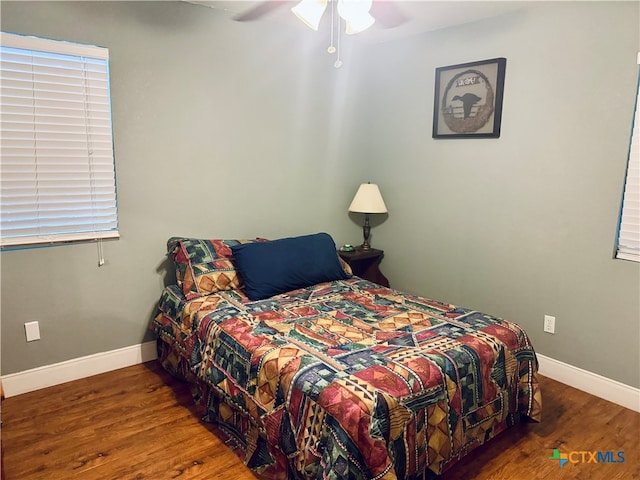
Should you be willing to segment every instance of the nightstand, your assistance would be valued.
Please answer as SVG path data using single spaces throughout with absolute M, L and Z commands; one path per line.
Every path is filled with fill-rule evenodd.
M 371 248 L 367 250 L 356 248 L 356 250 L 350 252 L 338 251 L 339 256 L 351 267 L 354 275 L 389 288 L 389 280 L 379 271 L 379 265 L 385 253 L 381 250 Z

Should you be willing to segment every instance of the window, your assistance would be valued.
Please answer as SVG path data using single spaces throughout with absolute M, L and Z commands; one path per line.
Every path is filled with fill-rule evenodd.
M 0 54 L 0 103 L 1 107 L 0 172 L 0 247 L 10 247 L 119 237 L 118 229 L 108 63 L 108 49 L 32 37 L 1 33 Z
M 640 262 L 640 79 L 639 79 L 634 121 L 633 120 L 632 137 L 630 147 L 623 199 L 623 204 L 618 239 L 617 258 Z M 640 66 L 640 51 L 637 58 Z

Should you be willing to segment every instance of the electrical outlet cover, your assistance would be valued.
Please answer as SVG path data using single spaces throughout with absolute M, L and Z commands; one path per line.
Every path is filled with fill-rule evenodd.
M 552 333 L 551 334 L 555 333 L 555 320 L 556 320 L 554 316 L 546 315 L 544 317 L 544 321 L 543 330 L 548 333 Z

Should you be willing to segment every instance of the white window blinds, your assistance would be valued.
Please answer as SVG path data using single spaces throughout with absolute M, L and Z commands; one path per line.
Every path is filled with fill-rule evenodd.
M 636 261 L 640 262 L 640 80 L 639 80 L 635 111 L 625 184 L 621 219 L 618 239 L 617 258 Z M 637 58 L 640 66 L 640 51 Z
M 0 173 L 0 246 L 5 247 L 119 237 L 118 228 L 111 116 L 108 59 L 108 50 L 104 48 L 2 33 L 0 47 L 1 154 Z

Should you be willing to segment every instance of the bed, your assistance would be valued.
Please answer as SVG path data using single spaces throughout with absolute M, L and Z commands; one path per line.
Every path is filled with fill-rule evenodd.
M 191 384 L 194 401 L 203 420 L 214 423 L 219 434 L 259 478 L 417 479 L 436 478 L 475 448 L 523 420 L 540 421 L 541 396 L 537 378 L 537 358 L 525 331 L 517 324 L 476 311 L 396 291 L 354 276 L 336 254 L 334 241 L 326 233 L 270 241 L 173 238 L 168 241 L 168 253 L 175 265 L 176 281 L 163 289 L 151 327 L 157 334 L 159 359 L 166 370 Z

